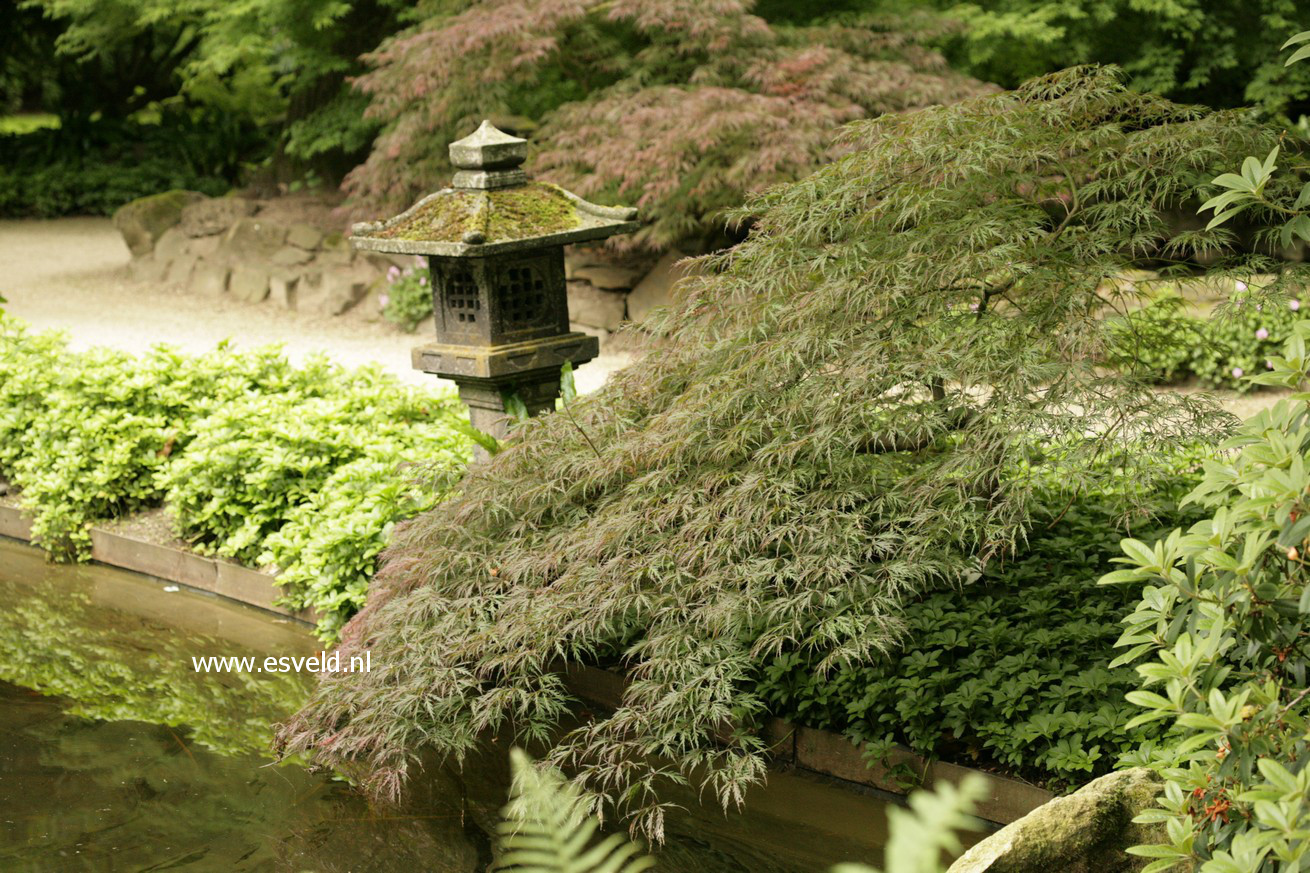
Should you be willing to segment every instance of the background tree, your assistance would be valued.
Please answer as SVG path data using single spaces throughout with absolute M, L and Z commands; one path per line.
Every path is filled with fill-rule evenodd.
M 531 136 L 537 151 L 531 165 L 540 175 L 602 200 L 636 202 L 646 216 L 647 227 L 619 244 L 658 249 L 683 240 L 721 242 L 721 210 L 739 204 L 744 194 L 801 174 L 832 155 L 831 131 L 848 120 L 960 98 L 979 89 L 978 84 L 948 70 L 941 58 L 904 34 L 868 26 L 774 24 L 750 12 L 751 0 L 618 0 L 489 0 L 483 3 L 431 3 L 418 23 L 391 38 L 367 58 L 373 69 L 357 81 L 370 100 L 368 116 L 387 125 L 366 162 L 348 176 L 345 185 L 358 211 L 377 214 L 399 210 L 447 181 L 446 145 L 488 116 Z
M 1299 0 L 1171 0 L 1167 3 L 1120 0 L 933 0 L 933 4 L 959 23 L 943 47 L 955 65 L 983 79 L 1011 88 L 1031 77 L 1080 63 L 1118 64 L 1127 72 L 1134 87 L 1180 100 L 1224 108 L 1254 105 L 1266 114 L 1294 119 L 1310 110 L 1310 68 L 1289 69 L 1268 53 L 1268 35 L 1292 32 L 1305 23 L 1307 9 Z M 907 4 L 892 0 L 893 9 Z
M 557 738 L 550 757 L 659 835 L 663 782 L 695 780 L 729 806 L 764 770 L 763 742 L 749 729 L 763 708 L 751 685 L 764 656 L 788 649 L 820 653 L 818 668 L 875 657 L 899 638 L 899 605 L 919 591 L 971 582 L 982 564 L 1011 549 L 1030 523 L 1034 474 L 1065 482 L 1071 496 L 1109 476 L 1146 485 L 1168 446 L 1221 430 L 1227 419 L 1197 397 L 1155 393 L 1132 372 L 1101 367 L 1110 334 L 1102 315 L 1128 305 L 1130 291 L 1109 280 L 1140 259 L 1185 263 L 1189 252 L 1223 244 L 1228 231 L 1175 233 L 1165 218 L 1220 168 L 1274 139 L 1234 115 L 1182 107 L 1126 89 L 1112 72 L 1082 70 L 1036 81 L 1015 92 L 858 123 L 847 130 L 848 156 L 745 207 L 760 220 L 746 242 L 703 263 L 711 274 L 689 283 L 648 356 L 564 415 L 532 420 L 511 447 L 469 474 L 458 494 L 399 533 L 367 607 L 344 629 L 343 656 L 368 647 L 378 668 L 368 675 L 325 677 L 310 704 L 280 733 L 284 747 L 353 773 L 379 795 L 399 793 L 410 764 L 423 749 L 458 755 L 496 727 L 535 739 Z M 633 679 L 618 710 L 555 738 L 570 699 L 558 670 L 568 662 L 619 664 Z

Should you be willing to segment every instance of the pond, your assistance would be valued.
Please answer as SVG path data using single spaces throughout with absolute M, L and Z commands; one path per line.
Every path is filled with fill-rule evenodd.
M 461 769 L 431 767 L 403 807 L 374 807 L 343 782 L 292 763 L 274 764 L 268 752 L 272 724 L 289 714 L 309 691 L 310 674 L 195 672 L 193 656 L 304 656 L 318 648 L 301 626 L 268 613 L 186 590 L 166 591 L 166 583 L 100 566 L 53 566 L 32 548 L 0 538 L 0 790 L 0 870 L 14 871 L 319 871 L 323 873 L 472 873 L 486 869 L 492 858 L 490 836 L 506 791 L 505 749 L 491 748 Z M 750 798 L 746 814 L 729 815 L 704 806 L 674 818 L 657 870 L 673 871 L 810 873 L 844 860 L 878 861 L 885 834 L 886 801 L 798 775 L 777 774 Z

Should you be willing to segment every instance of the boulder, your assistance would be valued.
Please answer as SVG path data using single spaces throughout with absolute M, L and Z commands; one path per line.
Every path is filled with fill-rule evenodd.
M 174 190 L 132 201 L 119 208 L 112 217 L 113 224 L 122 235 L 133 257 L 140 257 L 152 252 L 156 242 L 165 232 L 179 223 L 183 211 L 187 206 L 205 199 L 204 195 L 197 192 L 182 190 Z
M 238 265 L 232 270 L 228 282 L 228 291 L 233 297 L 244 302 L 256 303 L 262 301 L 270 295 L 270 278 L 268 273 L 255 266 Z
M 270 299 L 275 303 L 286 309 L 296 309 L 297 295 L 300 283 L 299 278 L 288 278 L 281 276 L 273 276 L 270 280 Z
M 187 252 L 199 258 L 213 258 L 218 252 L 221 241 L 218 236 L 208 236 L 210 237 L 189 238 L 185 248 Z
M 627 316 L 631 321 L 639 323 L 645 320 L 655 308 L 669 305 L 672 299 L 672 291 L 675 284 L 689 272 L 687 267 L 676 265 L 687 256 L 677 251 L 671 251 L 662 257 L 645 277 L 633 287 L 627 298 Z
M 254 215 L 257 204 L 240 197 L 223 197 L 206 199 L 192 204 L 183 209 L 179 223 L 179 230 L 188 237 L 195 238 L 219 235 L 230 228 L 238 219 Z
M 322 291 L 321 310 L 324 314 L 334 316 L 339 315 L 351 309 L 366 297 L 374 283 L 383 283 L 384 279 L 361 263 L 348 270 L 341 270 L 323 273 L 321 283 Z
M 1112 773 L 1095 780 L 1070 796 L 1055 798 L 974 845 L 949 868 L 948 873 L 1124 873 L 1138 872 L 1152 860 L 1127 854 L 1126 849 L 1134 845 L 1166 841 L 1163 825 L 1136 825 L 1131 820 L 1144 809 L 1154 806 L 1156 796 L 1162 791 L 1162 783 L 1156 773 L 1143 767 Z
M 287 245 L 276 251 L 270 260 L 276 267 L 289 268 L 304 264 L 311 260 L 313 256 L 311 252 L 291 245 Z
M 187 249 L 188 238 L 175 227 L 164 232 L 155 243 L 153 254 L 156 260 L 167 263 L 176 259 L 184 253 Z
M 590 327 L 611 331 L 617 329 L 626 316 L 624 294 L 596 289 L 591 283 L 574 279 L 569 281 L 567 287 L 569 320 Z
M 600 263 L 581 263 L 570 266 L 566 259 L 567 278 L 583 280 L 599 289 L 614 290 L 631 290 L 643 277 L 643 271 L 639 268 Z
M 165 276 L 166 284 L 185 289 L 189 288 L 192 278 L 192 274 L 198 260 L 195 256 L 183 252 L 169 262 Z
M 213 297 L 221 296 L 227 293 L 230 270 L 226 265 L 210 260 L 203 260 L 198 262 L 192 274 L 191 281 L 191 290 L 196 293 Z
M 228 230 L 224 236 L 221 248 L 224 255 L 235 265 L 247 265 L 268 260 L 281 248 L 286 238 L 288 230 L 286 226 L 252 217 L 245 217 L 237 220 Z
M 307 250 L 314 250 L 323 242 L 324 232 L 315 227 L 304 222 L 290 225 L 286 240 L 286 244 Z
M 130 265 L 130 274 L 135 281 L 157 284 L 163 282 L 169 264 L 158 260 L 152 252 L 138 258 L 134 258 Z

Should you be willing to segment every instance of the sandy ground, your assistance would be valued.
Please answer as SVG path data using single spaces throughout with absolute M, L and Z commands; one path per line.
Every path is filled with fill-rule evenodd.
M 0 294 L 9 299 L 5 309 L 39 329 L 66 330 L 75 349 L 101 345 L 138 353 L 161 341 L 193 353 L 203 353 L 225 338 L 246 349 L 280 342 L 291 359 L 298 361 L 319 351 L 349 367 L 375 361 L 410 384 L 435 385 L 439 381 L 410 367 L 410 349 L 424 340 L 424 334 L 404 334 L 380 318 L 377 312 L 354 311 L 338 318 L 286 311 L 268 303 L 256 304 L 190 295 L 132 281 L 127 270 L 131 254 L 107 218 L 70 218 L 44 221 L 0 221 Z M 631 361 L 627 355 L 604 355 L 577 370 L 579 391 L 595 390 L 612 372 Z

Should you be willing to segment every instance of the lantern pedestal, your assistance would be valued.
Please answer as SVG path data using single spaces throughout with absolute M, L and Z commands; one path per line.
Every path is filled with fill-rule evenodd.
M 516 395 L 524 404 L 530 416 L 554 409 L 559 392 L 562 365 L 569 363 L 575 367 L 594 359 L 598 353 L 598 339 L 581 333 L 573 332 L 564 335 L 503 345 L 483 347 L 444 343 L 426 345 L 412 350 L 413 368 L 457 382 L 461 399 L 470 407 L 470 420 L 474 427 L 501 439 L 506 435 L 508 424 L 504 402 L 507 395 Z

